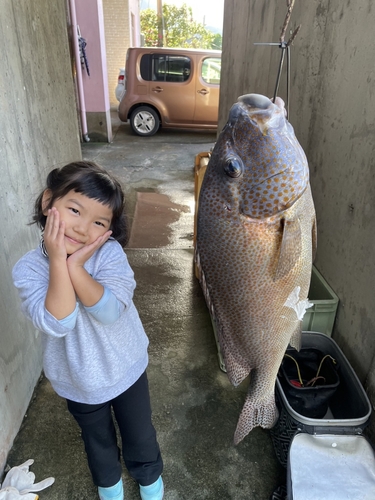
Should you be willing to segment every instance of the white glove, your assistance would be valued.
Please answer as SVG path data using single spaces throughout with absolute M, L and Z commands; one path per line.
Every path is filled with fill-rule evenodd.
M 35 474 L 29 471 L 29 466 L 34 463 L 34 460 L 30 459 L 19 466 L 16 466 L 10 469 L 5 478 L 1 486 L 0 493 L 0 500 L 37 500 L 38 496 L 31 493 L 32 492 L 36 492 L 44 489 L 52 485 L 55 480 L 53 477 L 47 478 L 38 483 L 34 483 L 35 479 Z
M 19 491 L 15 488 L 11 487 L 7 487 L 0 490 L 0 500 L 38 500 L 39 497 L 33 493 L 27 493 L 23 495 L 21 495 Z

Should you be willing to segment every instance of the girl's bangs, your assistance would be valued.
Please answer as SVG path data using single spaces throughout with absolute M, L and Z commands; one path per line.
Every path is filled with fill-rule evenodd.
M 70 186 L 70 188 L 92 199 L 96 200 L 105 205 L 109 206 L 114 214 L 119 212 L 123 207 L 123 198 L 121 188 L 114 183 L 107 175 L 99 173 L 95 173 L 95 175 L 85 176 L 81 179 L 77 179 L 77 182 Z

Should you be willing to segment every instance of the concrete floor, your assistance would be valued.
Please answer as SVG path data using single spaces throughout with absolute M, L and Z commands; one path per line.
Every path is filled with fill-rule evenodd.
M 216 345 L 209 315 L 199 284 L 194 276 L 193 255 L 194 211 L 194 162 L 196 154 L 210 150 L 217 134 L 202 132 L 165 130 L 148 139 L 133 136 L 128 125 L 119 123 L 113 112 L 114 141 L 110 144 L 88 143 L 82 145 L 83 157 L 97 162 L 114 173 L 124 185 L 128 201 L 128 211 L 132 226 L 130 242 L 126 251 L 137 281 L 135 302 L 150 340 L 148 373 L 153 410 L 153 418 L 164 460 L 165 500 L 268 500 L 277 486 L 285 481 L 285 471 L 276 458 L 269 431 L 256 428 L 236 448 L 232 443 L 236 423 L 244 400 L 247 384 L 234 389 L 219 367 Z M 97 499 L 97 494 L 89 473 L 78 427 L 69 414 L 62 399 L 55 394 L 46 379 L 41 378 L 21 429 L 8 458 L 8 465 L 13 466 L 32 458 L 36 461 L 31 467 L 37 482 L 52 475 L 56 479 L 53 485 L 40 493 L 40 500 L 76 500 Z M 124 468 L 125 500 L 139 500 L 138 488 Z

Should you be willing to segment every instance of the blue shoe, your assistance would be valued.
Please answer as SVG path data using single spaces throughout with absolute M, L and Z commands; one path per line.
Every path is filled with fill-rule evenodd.
M 122 479 L 120 479 L 120 481 L 113 486 L 109 487 L 98 487 L 98 491 L 100 500 L 124 500 L 123 485 Z
M 161 476 L 159 476 L 158 480 L 152 484 L 147 486 L 144 486 L 140 485 L 140 491 L 141 499 L 144 500 L 162 500 L 164 492 L 164 488 L 163 481 Z

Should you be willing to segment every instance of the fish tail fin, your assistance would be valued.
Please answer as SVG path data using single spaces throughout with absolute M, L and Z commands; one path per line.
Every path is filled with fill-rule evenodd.
M 234 444 L 237 445 L 248 435 L 253 428 L 259 426 L 266 429 L 273 427 L 279 415 L 275 402 L 274 392 L 272 390 L 272 393 L 261 399 L 249 395 L 248 393 L 238 421 L 234 436 Z

